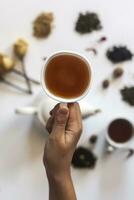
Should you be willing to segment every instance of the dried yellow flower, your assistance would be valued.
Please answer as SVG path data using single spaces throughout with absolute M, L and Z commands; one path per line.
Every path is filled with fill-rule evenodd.
M 6 55 L 0 54 L 0 75 L 4 74 L 12 70 L 15 66 L 15 61 L 13 59 Z
M 28 43 L 23 39 L 18 39 L 15 43 L 13 47 L 14 53 L 19 59 L 21 59 L 26 55 L 28 48 Z

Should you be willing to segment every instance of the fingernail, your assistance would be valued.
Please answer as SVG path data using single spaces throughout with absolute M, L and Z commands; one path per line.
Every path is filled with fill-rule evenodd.
M 66 115 L 67 115 L 68 111 L 68 108 L 67 107 L 63 107 L 59 109 L 59 114 Z

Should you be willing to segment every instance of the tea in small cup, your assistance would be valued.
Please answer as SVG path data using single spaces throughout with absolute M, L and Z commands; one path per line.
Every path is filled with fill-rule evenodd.
M 118 148 L 123 148 L 127 149 L 128 148 L 129 150 L 130 144 L 134 139 L 134 131 L 133 124 L 129 121 L 127 119 L 121 118 L 119 118 L 114 120 L 109 124 L 106 134 L 106 139 L 109 145 L 110 148 L 111 146 L 111 149 Z
M 83 56 L 77 53 L 68 51 L 64 51 L 60 52 L 57 52 L 50 56 L 46 61 L 42 71 L 42 75 L 41 79 L 43 88 L 47 94 L 47 95 L 56 100 L 62 102 L 74 102 L 79 100 L 85 96 L 88 92 L 91 81 L 91 68 L 88 60 Z

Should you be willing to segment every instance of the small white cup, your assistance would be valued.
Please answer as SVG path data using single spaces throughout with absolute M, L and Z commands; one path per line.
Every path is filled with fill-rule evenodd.
M 121 151 L 121 149 L 125 150 L 134 149 L 134 131 L 133 129 L 133 133 L 132 137 L 125 142 L 123 143 L 116 142 L 111 138 L 110 137 L 108 131 L 108 127 L 105 132 L 105 137 L 108 144 L 108 146 L 107 150 L 111 152 L 116 149 L 120 149 Z M 123 119 L 125 118 L 119 117 L 121 118 L 117 118 L 119 119 Z M 129 122 L 132 124 L 133 124 L 130 120 Z M 128 121 L 129 120 L 125 119 L 126 120 Z M 110 123 L 109 126 L 111 123 L 110 121 Z
M 71 51 L 60 51 L 56 52 L 49 56 L 46 60 L 42 70 L 41 77 L 41 81 L 43 89 L 46 93 L 48 96 L 57 101 L 66 103 L 71 102 L 75 102 L 80 100 L 86 96 L 89 90 L 89 88 L 91 84 L 91 78 L 92 76 L 91 69 L 88 59 L 82 55 L 78 53 Z M 76 98 L 70 98 L 68 99 L 57 96 L 50 92 L 46 86 L 44 76 L 45 78 L 44 74 L 45 76 L 45 71 L 49 62 L 55 57 L 61 56 L 62 55 L 70 55 L 78 58 L 84 61 L 85 62 L 88 69 L 90 75 L 90 79 L 86 89 L 83 93 L 83 94 Z

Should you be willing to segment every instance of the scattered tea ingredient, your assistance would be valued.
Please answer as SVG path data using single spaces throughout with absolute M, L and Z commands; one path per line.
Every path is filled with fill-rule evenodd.
M 123 75 L 124 71 L 122 68 L 118 67 L 119 68 L 114 69 L 113 73 L 113 77 L 114 79 L 119 78 Z
M 5 74 L 11 71 L 15 66 L 15 61 L 13 59 L 6 55 L 0 54 L 0 76 Z
M 104 36 L 100 38 L 97 42 L 97 43 L 101 43 L 107 41 L 107 37 Z
M 98 139 L 98 136 L 94 134 L 95 135 L 91 135 L 91 137 L 89 139 L 89 143 L 92 144 L 96 144 Z
M 124 88 L 120 90 L 121 96 L 122 94 L 122 99 L 129 104 L 129 105 L 134 106 L 134 86 L 130 87 L 126 87 L 128 86 L 124 87 Z
M 110 83 L 110 81 L 106 79 L 106 80 L 103 81 L 102 84 L 103 89 L 107 89 L 109 87 Z
M 90 52 L 90 51 L 94 53 L 94 55 L 97 55 L 97 50 L 93 47 L 88 47 L 90 48 L 86 48 L 85 51 Z
M 43 57 L 44 62 L 47 58 L 48 57 Z
M 13 48 L 14 54 L 20 59 L 24 59 L 22 58 L 26 55 L 28 48 L 28 43 L 23 39 L 19 39 L 14 43 Z
M 133 156 L 134 154 L 134 150 L 133 149 L 129 149 L 129 153 L 128 154 L 127 159 Z
M 89 146 L 90 150 L 93 150 L 95 147 L 98 140 L 98 136 L 95 134 L 94 134 L 90 136 L 89 141 Z
M 38 38 L 45 38 L 49 36 L 51 32 L 52 28 L 52 23 L 54 19 L 53 17 L 53 13 L 49 12 L 50 13 L 44 12 L 46 13 L 42 13 L 38 16 L 37 17 L 34 21 L 33 24 L 33 35 Z
M 106 53 L 107 58 L 113 63 L 117 63 L 127 61 L 132 59 L 133 55 L 129 49 L 125 46 L 113 46 L 113 47 L 108 49 Z
M 103 112 L 102 111 L 101 109 L 96 109 L 92 111 L 86 111 L 88 112 L 84 111 L 86 112 L 82 115 L 82 118 L 83 120 L 88 118 L 91 117 L 92 117 L 98 114 L 99 113 Z
M 84 13 L 86 14 L 80 13 L 79 15 L 75 26 L 75 30 L 81 34 L 90 33 L 93 31 L 96 31 L 102 29 L 101 23 L 99 18 L 97 14 L 96 13 L 88 12 Z
M 78 147 L 75 151 L 74 156 L 73 154 L 72 164 L 74 167 L 79 168 L 91 168 L 95 167 L 95 166 L 97 159 L 96 157 L 91 151 L 84 147 Z

